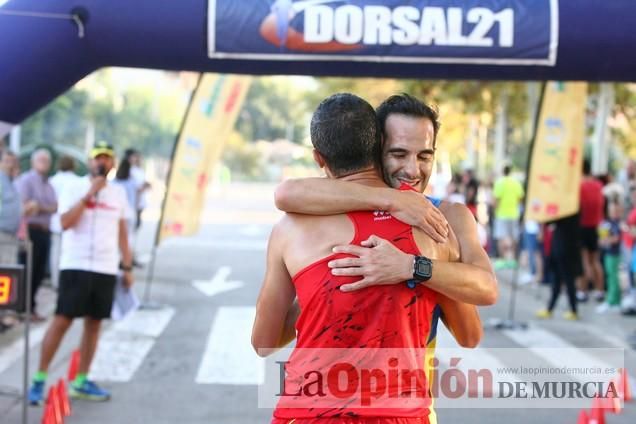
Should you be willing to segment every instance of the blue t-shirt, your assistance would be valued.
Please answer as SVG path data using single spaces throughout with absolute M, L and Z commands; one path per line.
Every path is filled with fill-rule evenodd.
M 599 230 L 599 238 L 601 243 L 611 237 L 615 236 L 619 236 L 618 241 L 608 244 L 603 244 L 603 249 L 606 254 L 613 255 L 620 255 L 620 248 L 621 244 L 620 237 L 621 234 L 620 223 L 618 220 L 606 220 L 601 223 Z
M 427 196 L 425 196 L 435 207 L 439 208 L 440 205 L 442 201 L 441 199 Z

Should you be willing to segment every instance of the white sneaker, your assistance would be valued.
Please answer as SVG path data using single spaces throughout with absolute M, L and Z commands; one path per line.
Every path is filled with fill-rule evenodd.
M 605 300 L 605 294 L 604 292 L 599 290 L 595 290 L 594 293 L 594 297 L 597 302 L 601 302 Z
M 576 294 L 576 297 L 579 302 L 585 302 L 588 300 L 588 296 L 586 292 L 579 290 L 578 290 Z
M 525 272 L 520 276 L 518 281 L 520 285 L 525 285 L 533 282 L 534 280 L 534 278 L 532 274 L 528 272 Z
M 609 311 L 610 306 L 606 303 L 602 303 L 596 307 L 596 312 L 600 314 L 603 314 Z

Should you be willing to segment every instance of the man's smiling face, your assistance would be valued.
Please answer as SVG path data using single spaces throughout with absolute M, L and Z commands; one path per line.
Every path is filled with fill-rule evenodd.
M 399 188 L 402 183 L 408 184 L 420 192 L 424 190 L 428 183 L 434 162 L 435 144 L 434 126 L 430 119 L 423 117 L 415 117 L 399 114 L 391 114 L 386 118 L 385 129 L 385 140 L 382 155 L 383 169 L 385 181 L 395 188 Z

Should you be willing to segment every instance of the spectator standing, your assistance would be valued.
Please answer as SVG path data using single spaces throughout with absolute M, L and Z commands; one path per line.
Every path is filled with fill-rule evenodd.
M 458 173 L 453 175 L 453 177 L 447 188 L 447 193 L 446 200 L 451 203 L 456 203 L 465 204 L 466 202 L 465 195 L 464 197 L 462 186 L 462 176 Z
M 0 151 L 0 264 L 5 265 L 13 265 L 17 264 L 18 256 L 17 235 L 22 211 L 22 207 L 19 195 L 13 184 L 13 175 L 15 171 L 17 160 L 16 156 L 12 152 L 5 148 Z M 0 332 L 14 325 L 18 321 L 12 316 L 7 313 L 0 311 Z
M 477 219 L 478 196 L 479 188 L 480 183 L 474 175 L 473 169 L 466 169 L 462 177 L 463 181 L 465 201 L 467 207 L 471 212 Z
M 607 284 L 607 292 L 606 301 L 597 308 L 597 312 L 602 313 L 609 311 L 620 311 L 621 292 L 619 278 L 619 268 L 621 256 L 621 224 L 620 220 L 621 212 L 618 202 L 609 202 L 607 210 L 608 214 L 606 219 L 601 225 L 599 229 L 599 242 L 604 252 L 604 268 Z
M 75 171 L 75 162 L 73 158 L 65 155 L 59 158 L 57 164 L 57 172 L 49 180 L 55 191 L 58 200 L 63 192 L 77 182 L 79 178 Z M 59 213 L 55 213 L 51 218 L 51 231 L 50 266 L 51 283 L 56 289 L 59 285 L 59 269 L 61 237 L 62 231 Z
M 31 301 L 32 321 L 43 321 L 44 317 L 40 316 L 36 311 L 36 294 L 44 278 L 49 257 L 50 243 L 50 229 L 51 217 L 57 210 L 57 201 L 54 189 L 48 180 L 51 166 L 51 155 L 47 149 L 36 149 L 31 156 L 31 170 L 24 173 L 16 180 L 15 184 L 24 206 L 27 235 L 32 244 Z M 26 252 L 21 252 L 19 262 L 26 266 L 27 262 Z
M 142 160 L 140 152 L 134 149 L 128 149 L 125 154 L 125 156 L 130 163 L 130 172 L 131 176 L 136 182 L 139 189 L 139 194 L 137 197 L 137 203 L 131 206 L 136 213 L 135 230 L 138 230 L 141 225 L 141 218 L 143 211 L 147 205 L 147 201 L 145 193 L 150 187 L 150 185 L 146 179 L 145 172 L 141 166 L 141 160 Z
M 626 164 L 624 169 L 620 172 L 617 179 L 619 184 L 623 187 L 623 195 L 625 207 L 625 212 L 630 212 L 636 205 L 633 201 L 631 193 L 636 191 L 636 161 L 633 159 L 629 159 Z
M 13 175 L 17 160 L 15 154 L 8 150 L 0 151 L 0 264 L 13 265 L 17 263 L 18 255 L 17 245 L 11 243 L 16 243 L 22 210 L 20 196 L 13 183 Z
M 580 245 L 579 214 L 571 215 L 553 222 L 554 226 L 549 253 L 549 261 L 553 267 L 554 275 L 554 279 L 552 283 L 552 293 L 547 308 L 537 312 L 536 317 L 544 319 L 551 318 L 558 299 L 560 295 L 562 285 L 565 284 L 567 290 L 567 294 L 570 306 L 570 310 L 564 314 L 564 318 L 568 320 L 578 320 L 575 280 L 580 271 Z
M 70 386 L 70 397 L 98 401 L 110 400 L 110 393 L 86 378 L 96 351 L 102 320 L 110 318 L 118 270 L 123 269 L 122 281 L 126 288 L 132 285 L 132 258 L 128 244 L 125 214 L 128 207 L 125 193 L 120 186 L 108 183 L 106 176 L 114 165 L 114 151 L 111 145 L 99 141 L 91 151 L 90 169 L 91 177 L 83 178 L 63 193 L 59 202 L 63 232 L 60 280 L 55 316 L 48 328 L 42 343 L 39 366 L 28 395 L 30 404 L 42 404 L 44 399 L 44 387 L 49 366 L 64 336 L 75 318 L 84 318 L 83 333 L 80 346 L 80 363 L 77 376 Z
M 634 277 L 636 272 L 636 207 L 633 207 L 628 215 L 626 223 L 626 246 L 628 253 L 628 259 L 629 281 L 631 289 L 630 295 L 636 298 L 636 286 Z M 636 190 L 631 192 L 632 204 L 636 204 Z
M 486 223 L 488 242 L 488 248 L 487 249 L 489 256 L 493 257 L 497 256 L 497 248 L 494 236 L 494 223 L 495 219 L 494 215 L 495 207 L 495 203 L 493 191 L 494 189 L 494 185 L 492 176 L 489 176 L 484 182 L 481 187 L 481 193 L 486 209 L 486 218 L 485 216 Z
M 520 279 L 520 283 L 525 284 L 533 282 L 538 283 L 543 274 L 543 260 L 540 225 L 537 221 L 527 220 L 524 222 L 523 245 L 523 249 L 521 263 L 529 265 L 529 272 L 522 275 Z
M 503 261 L 500 261 L 495 264 L 496 268 L 514 267 L 516 264 L 514 257 L 519 236 L 519 223 L 521 202 L 524 196 L 524 190 L 520 182 L 510 175 L 511 167 L 508 165 L 503 168 L 503 176 L 498 179 L 495 183 L 493 191 L 494 200 L 496 204 L 495 209 L 495 216 L 494 237 L 498 244 L 498 252 Z
M 132 175 L 131 163 L 128 157 L 125 155 L 118 165 L 116 175 L 113 181 L 115 184 L 120 186 L 124 189 L 129 206 L 126 215 L 129 245 L 133 245 L 134 234 L 137 223 L 138 213 L 134 205 L 138 204 L 141 188 Z
M 587 291 L 590 283 L 594 284 L 595 292 L 594 296 L 598 302 L 603 301 L 604 297 L 604 280 L 603 271 L 600 259 L 600 254 L 598 240 L 598 228 L 603 220 L 603 211 L 605 199 L 602 192 L 603 187 L 600 181 L 591 175 L 591 166 L 589 160 L 585 159 L 583 163 L 583 178 L 580 187 L 580 230 L 582 247 L 581 253 L 584 275 L 580 282 L 579 291 L 577 295 L 579 301 L 587 301 L 588 297 Z

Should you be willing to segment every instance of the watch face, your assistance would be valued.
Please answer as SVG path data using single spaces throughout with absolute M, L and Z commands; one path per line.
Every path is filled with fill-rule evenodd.
M 431 269 L 431 268 L 430 264 L 426 263 L 419 263 L 418 266 L 418 274 L 420 274 L 424 276 L 430 275 Z
M 416 272 L 417 276 L 421 278 L 428 279 L 431 277 L 432 271 L 432 265 L 430 261 L 424 258 L 421 258 L 417 260 Z

